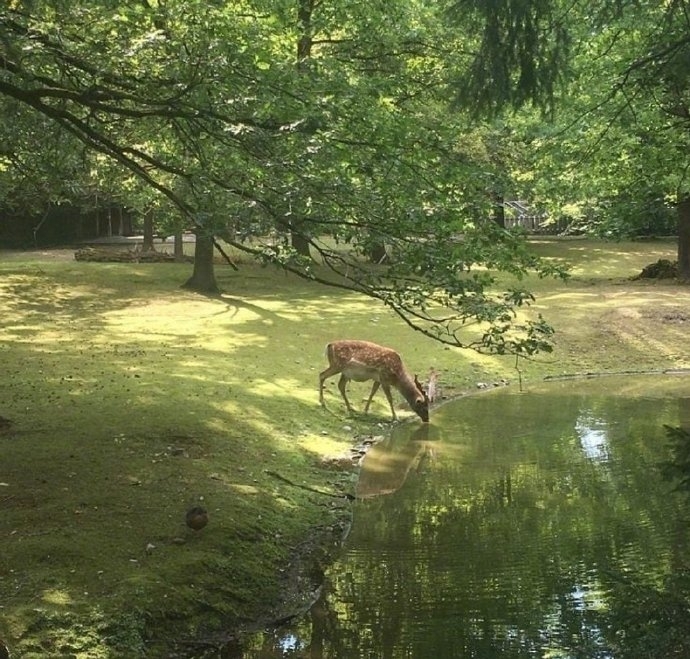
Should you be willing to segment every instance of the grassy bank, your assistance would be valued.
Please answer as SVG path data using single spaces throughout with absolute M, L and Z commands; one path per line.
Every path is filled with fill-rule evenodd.
M 317 374 L 324 366 L 323 346 L 332 338 L 365 338 L 399 348 L 411 370 L 423 374 L 435 367 L 445 392 L 472 391 L 478 382 L 517 378 L 513 359 L 482 356 L 432 343 L 373 302 L 245 263 L 239 272 L 218 267 L 218 280 L 225 294 L 209 299 L 181 290 L 190 265 L 82 263 L 48 254 L 0 254 L 0 361 L 3 375 L 0 388 L 0 522 L 0 635 L 20 656 L 165 657 L 199 651 L 199 638 L 213 643 L 221 630 L 279 617 L 299 607 L 318 580 L 319 550 L 339 538 L 348 520 L 347 494 L 353 490 L 355 473 L 348 456 L 358 437 L 385 433 L 389 416 L 384 396 L 376 397 L 371 416 L 347 415 L 332 380 L 327 391 L 327 410 L 318 407 Z M 601 243 L 578 241 L 535 241 L 535 251 L 573 264 L 570 282 L 529 281 L 538 298 L 535 306 L 557 329 L 555 353 L 521 364 L 523 384 L 560 374 L 690 367 L 686 337 L 690 319 L 690 288 L 671 282 L 629 281 L 629 277 L 659 258 L 675 258 L 673 243 Z M 198 503 L 209 509 L 210 524 L 198 533 L 184 526 L 184 511 Z M 352 401 L 360 407 L 368 385 L 353 385 Z M 316 555 L 317 564 L 300 559 Z M 401 418 L 413 415 L 401 407 Z

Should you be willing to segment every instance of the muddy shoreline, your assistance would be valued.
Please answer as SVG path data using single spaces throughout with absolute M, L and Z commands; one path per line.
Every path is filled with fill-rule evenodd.
M 387 437 L 393 426 L 391 425 L 384 434 L 355 437 L 353 446 L 349 450 L 350 456 L 330 456 L 327 469 L 350 473 L 350 490 L 339 496 L 332 493 L 313 491 L 331 499 L 328 504 L 333 512 L 334 521 L 325 527 L 314 528 L 307 538 L 293 548 L 290 561 L 284 572 L 280 600 L 262 616 L 223 632 L 210 633 L 193 639 L 177 639 L 174 644 L 174 656 L 180 658 L 221 657 L 225 659 L 242 659 L 246 640 L 259 634 L 268 633 L 285 625 L 306 614 L 319 599 L 323 589 L 326 569 L 336 560 L 350 532 L 353 516 L 353 503 L 362 463 L 368 451 L 375 445 Z M 292 483 L 296 488 L 301 485 Z

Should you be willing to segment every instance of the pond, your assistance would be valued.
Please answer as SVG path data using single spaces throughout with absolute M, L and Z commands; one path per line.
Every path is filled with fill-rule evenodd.
M 458 399 L 435 409 L 431 424 L 403 424 L 365 456 L 352 528 L 339 561 L 329 569 L 323 595 L 305 618 L 282 628 L 245 653 L 245 658 L 293 657 L 333 659 L 392 658 L 546 658 L 619 659 L 630 655 L 625 650 L 654 625 L 652 612 L 672 605 L 673 594 L 658 594 L 688 571 L 690 556 L 689 504 L 661 474 L 660 463 L 669 457 L 665 424 L 690 428 L 690 377 L 684 375 L 613 377 L 554 382 L 519 391 L 512 386 Z M 668 644 L 670 631 L 661 626 L 656 637 L 639 642 Z M 674 627 L 674 611 L 664 612 L 667 627 Z

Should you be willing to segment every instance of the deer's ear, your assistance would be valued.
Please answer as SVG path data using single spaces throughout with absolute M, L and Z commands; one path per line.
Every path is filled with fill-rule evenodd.
M 426 391 L 422 384 L 419 381 L 417 375 L 415 375 L 414 380 L 416 386 L 418 390 L 422 397 L 421 401 L 426 405 L 428 405 L 430 401 Z
M 427 394 L 429 398 L 430 402 L 434 402 L 436 398 L 437 394 L 437 383 L 438 373 L 432 368 L 430 372 L 426 389 Z

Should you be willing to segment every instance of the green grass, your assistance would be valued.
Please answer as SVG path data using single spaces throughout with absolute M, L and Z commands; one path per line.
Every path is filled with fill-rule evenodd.
M 413 373 L 437 369 L 445 393 L 474 390 L 477 382 L 516 378 L 513 359 L 483 356 L 433 343 L 372 301 L 245 263 L 238 274 L 225 266 L 216 270 L 224 295 L 209 299 L 181 289 L 191 266 L 174 264 L 92 264 L 32 254 L 0 253 L 0 365 L 0 415 L 12 422 L 0 435 L 0 635 L 21 657 L 166 657 L 173 639 L 215 638 L 216 633 L 289 611 L 284 601 L 292 563 L 310 547 L 307 538 L 333 538 L 349 516 L 345 500 L 315 493 L 315 489 L 336 495 L 354 490 L 355 469 L 335 468 L 333 457 L 347 456 L 356 436 L 384 433 L 389 416 L 384 396 L 376 397 L 371 416 L 348 416 L 332 380 L 327 388 L 327 409 L 318 406 L 317 373 L 325 367 L 324 345 L 333 338 L 365 338 L 399 348 Z M 538 253 L 572 263 L 574 277 L 567 283 L 543 280 L 528 281 L 539 296 L 531 312 L 541 312 L 557 329 L 555 353 L 520 364 L 525 385 L 551 375 L 592 371 L 644 370 L 690 366 L 686 346 L 690 289 L 672 282 L 631 282 L 628 278 L 658 258 L 675 258 L 673 243 L 608 243 L 546 240 L 533 243 Z M 197 534 L 184 527 L 184 511 L 200 502 L 210 511 L 210 525 Z M 353 385 L 352 401 L 360 410 L 369 386 Z M 401 417 L 414 417 L 404 406 Z

